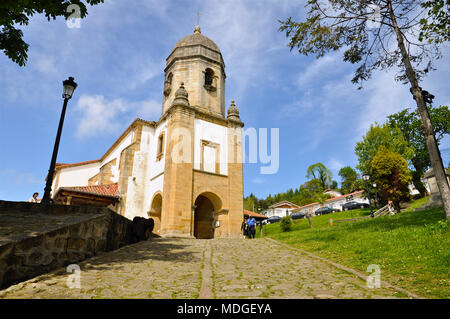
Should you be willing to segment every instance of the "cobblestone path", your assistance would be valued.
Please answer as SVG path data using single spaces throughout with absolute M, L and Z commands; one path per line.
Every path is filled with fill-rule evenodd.
M 80 288 L 68 288 L 67 281 L 71 274 L 64 268 L 8 288 L 0 292 L 0 298 L 195 298 L 384 298 L 407 297 L 390 288 L 380 288 L 370 289 L 366 287 L 366 282 L 356 276 L 328 264 L 265 239 L 223 239 L 205 240 L 183 239 L 153 239 L 128 246 L 112 252 L 102 254 L 80 263 L 81 275 Z

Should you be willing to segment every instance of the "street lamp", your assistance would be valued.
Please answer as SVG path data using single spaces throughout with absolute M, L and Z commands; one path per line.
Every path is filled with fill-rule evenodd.
M 367 174 L 365 174 L 363 175 L 363 179 L 366 183 L 366 184 L 368 195 L 369 205 L 371 213 L 370 216 L 373 217 L 374 217 L 373 209 L 372 208 L 370 196 L 370 191 L 368 182 L 370 178 L 371 177 Z
M 377 189 L 377 185 L 374 181 L 373 186 L 375 190 L 375 207 L 378 207 L 378 194 Z
M 67 106 L 68 100 L 71 99 L 74 92 L 78 84 L 75 82 L 73 77 L 69 77 L 67 80 L 63 81 L 63 92 L 62 96 L 64 100 L 63 106 L 54 147 L 50 167 L 48 173 L 46 185 L 41 203 L 46 204 L 50 204 L 51 200 L 50 196 L 53 179 L 56 161 L 60 140 L 64 119 Z

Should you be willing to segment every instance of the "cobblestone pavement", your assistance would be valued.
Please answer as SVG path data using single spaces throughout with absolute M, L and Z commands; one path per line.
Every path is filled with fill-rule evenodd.
M 366 282 L 354 275 L 273 242 L 263 239 L 223 239 L 205 240 L 183 239 L 152 239 L 147 241 L 124 247 L 116 251 L 102 254 L 80 263 L 81 275 L 81 287 L 69 289 L 67 283 L 71 275 L 64 268 L 11 287 L 0 292 L 0 298 L 195 298 L 386 298 L 407 297 L 389 288 L 370 289 L 366 287 Z

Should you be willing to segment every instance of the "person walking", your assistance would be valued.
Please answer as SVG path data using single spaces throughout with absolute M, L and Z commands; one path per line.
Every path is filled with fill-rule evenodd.
M 241 230 L 243 233 L 244 239 L 247 235 L 248 237 L 248 226 L 247 222 L 248 218 L 249 217 L 245 216 L 243 221 L 241 225 Z
M 254 217 L 249 217 L 248 222 L 247 220 L 248 228 L 249 238 L 255 238 L 256 228 L 256 221 Z
M 35 203 L 39 203 L 41 201 L 37 198 L 39 194 L 40 193 L 35 192 L 32 196 L 28 201 L 29 202 Z

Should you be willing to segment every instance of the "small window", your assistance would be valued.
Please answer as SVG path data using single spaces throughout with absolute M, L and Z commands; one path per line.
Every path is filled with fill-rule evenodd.
M 164 83 L 164 94 L 166 97 L 170 94 L 172 85 L 173 74 L 171 73 L 170 72 L 167 78 Z
M 205 72 L 205 85 L 209 85 L 212 86 L 213 82 L 214 73 L 211 69 L 207 68 Z
M 164 146 L 164 133 L 161 133 L 158 138 L 157 151 L 157 161 L 161 160 L 162 156 L 163 158 Z
M 205 77 L 204 87 L 209 91 L 214 91 L 216 90 L 215 83 L 215 77 L 214 72 L 212 69 L 208 68 L 204 71 Z

